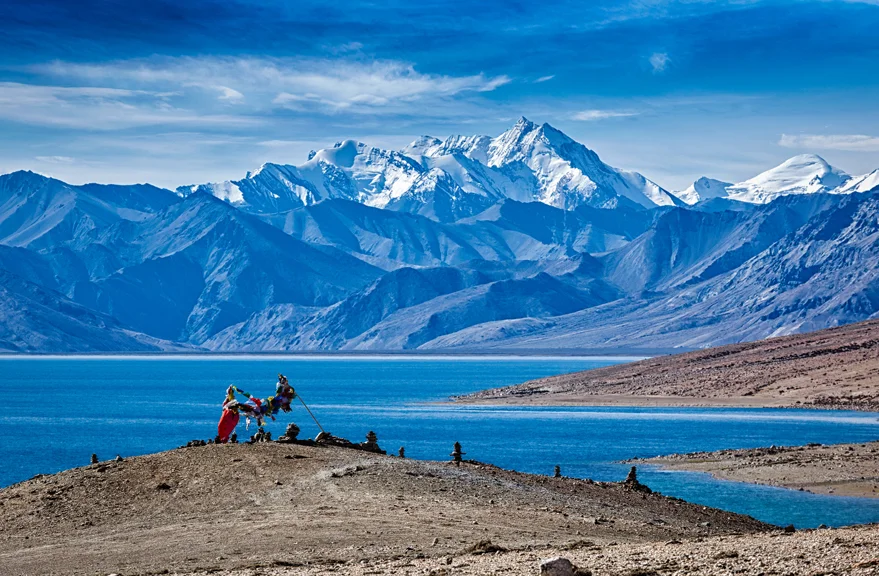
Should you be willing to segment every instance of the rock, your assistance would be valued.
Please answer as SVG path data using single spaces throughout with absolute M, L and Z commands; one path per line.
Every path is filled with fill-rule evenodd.
M 792 523 L 784 527 L 784 532 L 787 533 L 792 533 L 796 532 L 796 528 Z
M 630 484 L 636 484 L 638 483 L 636 466 L 632 466 L 626 478 L 625 483 Z
M 297 440 L 300 429 L 295 423 L 290 423 L 287 427 L 284 434 L 277 439 L 277 442 L 282 443 L 291 443 Z
M 96 464 L 99 462 L 98 457 L 97 455 L 93 453 L 91 456 L 91 464 Z
M 649 494 L 653 492 L 651 489 L 638 481 L 636 466 L 632 466 L 623 484 L 628 489 Z
M 399 449 L 398 454 L 400 458 L 405 458 L 405 449 L 402 445 Z
M 166 491 L 171 490 L 171 486 L 169 484 L 162 482 L 164 483 L 161 483 L 156 486 L 156 490 L 161 491 Z
M 553 558 L 541 561 L 540 566 L 540 574 L 543 576 L 591 576 L 591 572 L 587 570 L 583 570 L 578 568 L 568 559 L 560 557 Z
M 453 461 L 458 465 L 463 461 L 461 457 L 467 453 L 462 452 L 462 448 L 460 442 L 455 442 L 453 447 L 453 451 L 450 455 Z
M 357 445 L 359 449 L 376 453 L 385 454 L 385 451 L 381 450 L 380 446 L 378 445 L 376 432 L 372 431 L 369 431 L 366 436 L 366 441 Z
M 117 462 L 121 462 L 124 461 L 123 456 L 122 458 L 120 454 L 119 456 L 118 453 L 114 460 Z
M 507 552 L 506 548 L 494 544 L 489 540 L 482 540 L 465 549 L 464 552 L 475 555 L 495 553 L 496 552 Z
M 561 478 L 562 476 L 560 466 L 556 465 L 554 469 L 554 477 L 557 478 Z

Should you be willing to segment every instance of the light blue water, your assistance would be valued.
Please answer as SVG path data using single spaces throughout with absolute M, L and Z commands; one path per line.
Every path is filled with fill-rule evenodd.
M 393 453 L 403 444 L 410 458 L 447 459 L 455 440 L 460 441 L 469 458 L 528 472 L 550 474 L 557 463 L 567 476 L 620 481 L 629 467 L 616 462 L 632 457 L 704 450 L 808 443 L 862 442 L 879 438 L 879 414 L 829 411 L 750 409 L 571 408 L 512 408 L 435 405 L 451 395 L 520 382 L 528 379 L 611 364 L 620 359 L 498 358 L 313 358 L 288 356 L 275 358 L 0 358 L 0 388 L 6 403 L 0 419 L 0 486 L 86 463 L 93 451 L 103 458 L 141 454 L 173 448 L 195 438 L 213 438 L 226 385 L 232 383 L 260 397 L 273 393 L 277 372 L 284 372 L 329 432 L 357 441 L 374 429 L 383 448 Z M 765 521 L 806 527 L 879 521 L 879 500 L 819 496 L 795 491 L 715 480 L 705 474 L 662 471 L 644 468 L 638 476 L 653 489 L 699 503 L 751 515 Z M 300 406 L 267 427 L 277 437 L 291 420 L 302 428 L 301 437 L 317 435 L 317 427 Z M 238 436 L 246 436 L 242 422 Z

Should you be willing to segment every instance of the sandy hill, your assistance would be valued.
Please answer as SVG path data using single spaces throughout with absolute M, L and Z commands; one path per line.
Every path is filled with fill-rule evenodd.
M 625 488 L 622 484 L 601 484 L 584 480 L 527 475 L 480 464 L 417 461 L 338 448 L 266 443 L 250 445 L 210 445 L 97 464 L 34 479 L 0 490 L 0 564 L 3 574 L 124 574 L 195 573 L 242 570 L 241 574 L 296 573 L 300 569 L 341 570 L 366 564 L 429 560 L 442 565 L 467 554 L 464 550 L 484 539 L 517 553 L 547 546 L 575 548 L 651 543 L 733 533 L 761 533 L 770 527 L 750 518 Z
M 632 404 L 775 406 L 797 406 L 873 410 L 879 410 L 879 319 L 819 331 L 714 348 L 682 354 L 658 357 L 628 364 L 541 379 L 513 386 L 485 391 L 457 399 L 463 402 L 558 404 Z

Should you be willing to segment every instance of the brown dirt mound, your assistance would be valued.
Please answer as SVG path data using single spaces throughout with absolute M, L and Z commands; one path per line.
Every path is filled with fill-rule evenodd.
M 268 443 L 251 445 L 210 445 L 103 463 L 37 478 L 0 490 L 0 564 L 3 574 L 143 574 L 241 569 L 257 567 L 336 566 L 349 563 L 456 557 L 466 548 L 487 540 L 510 551 L 582 541 L 603 545 L 612 542 L 656 542 L 715 534 L 760 532 L 770 528 L 750 518 L 655 495 L 630 491 L 621 485 L 523 474 L 474 463 L 461 464 L 410 460 L 331 447 L 311 447 Z

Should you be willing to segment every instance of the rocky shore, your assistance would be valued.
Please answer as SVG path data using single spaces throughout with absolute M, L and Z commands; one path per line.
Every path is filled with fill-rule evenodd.
M 666 468 L 706 472 L 723 479 L 786 487 L 816 493 L 879 498 L 879 441 L 870 443 L 829 445 L 811 444 L 805 446 L 777 447 L 678 454 L 646 459 L 633 459 L 633 463 L 658 465 Z
M 715 406 L 750 407 L 790 407 L 879 411 L 879 321 L 874 320 L 821 331 L 714 348 L 689 353 L 657 357 L 637 362 L 536 380 L 517 385 L 482 391 L 454 399 L 460 403 L 537 405 Z

